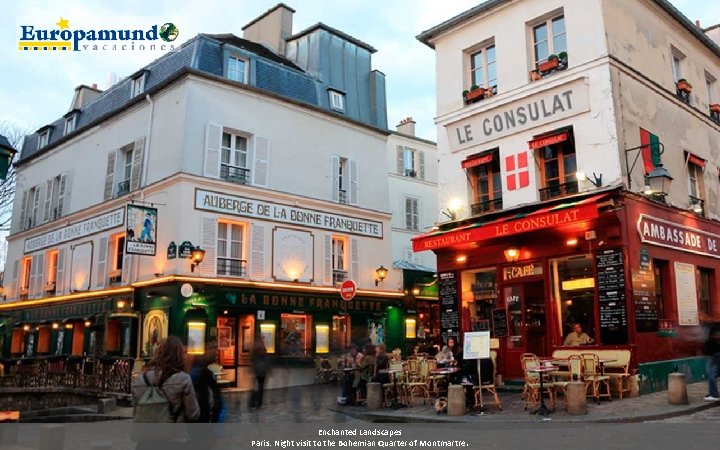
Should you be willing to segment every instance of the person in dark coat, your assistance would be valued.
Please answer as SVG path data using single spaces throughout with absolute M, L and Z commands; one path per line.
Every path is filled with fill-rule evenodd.
M 208 367 L 217 361 L 217 347 L 213 344 L 209 344 L 204 355 L 198 355 L 194 358 L 190 372 L 191 377 L 200 409 L 199 423 L 219 423 L 223 406 L 223 402 L 220 389 L 214 374 Z
M 260 408 L 263 402 L 264 386 L 269 369 L 269 362 L 266 348 L 263 339 L 259 336 L 255 337 L 254 349 L 252 357 L 253 370 L 256 378 L 256 383 L 250 406 L 254 408 Z
M 372 379 L 372 382 L 378 382 L 384 384 L 390 382 L 390 378 L 389 374 L 385 373 L 380 373 L 380 370 L 389 369 L 390 357 L 386 354 L 384 345 L 382 344 L 376 346 L 375 367 L 375 374 Z
M 709 387 L 708 395 L 703 399 L 707 401 L 720 401 L 720 395 L 718 391 L 717 383 L 718 371 L 720 367 L 720 322 L 716 320 L 709 320 L 705 322 L 705 327 L 707 331 L 707 337 L 704 344 L 703 351 L 706 358 L 706 373 Z

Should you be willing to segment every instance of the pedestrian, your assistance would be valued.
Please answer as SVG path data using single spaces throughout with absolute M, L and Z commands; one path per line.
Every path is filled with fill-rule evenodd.
M 174 427 L 172 437 L 167 438 L 165 432 L 168 428 L 155 425 L 144 425 L 144 423 L 153 422 L 153 418 L 162 416 L 156 415 L 157 407 L 145 401 L 147 392 L 155 389 L 160 391 L 166 402 L 166 407 L 169 412 L 169 417 L 165 417 L 169 423 L 188 422 L 195 422 L 201 413 L 191 379 L 185 371 L 185 350 L 181 340 L 174 336 L 170 336 L 159 343 L 155 356 L 145 367 L 141 375 L 135 378 L 132 385 L 132 398 L 135 409 L 136 423 L 140 428 L 138 433 L 133 436 L 138 442 L 136 450 L 144 450 L 155 449 L 159 450 L 183 448 L 188 437 Z
M 375 374 L 372 379 L 373 382 L 378 382 L 382 384 L 390 383 L 390 377 L 388 373 L 381 373 L 381 370 L 389 369 L 390 359 L 385 351 L 385 346 L 382 344 L 376 346 L 375 365 Z
M 254 346 L 252 358 L 253 369 L 255 376 L 256 383 L 252 396 L 250 407 L 253 408 L 260 408 L 263 402 L 264 386 L 269 367 L 267 352 L 264 342 L 261 336 L 256 336 L 254 342 Z
M 706 358 L 706 373 L 709 387 L 708 394 L 703 400 L 710 401 L 720 401 L 720 395 L 718 391 L 717 383 L 718 371 L 720 367 L 720 323 L 718 320 L 710 319 L 704 322 L 704 325 L 707 333 L 707 337 L 704 344 L 703 352 Z
M 212 343 L 207 346 L 204 354 L 195 356 L 191 367 L 190 374 L 200 410 L 200 414 L 197 421 L 200 423 L 217 423 L 221 421 L 221 416 L 223 409 L 223 402 L 220 388 L 216 380 L 215 375 L 208 367 L 217 361 L 217 348 L 216 344 Z

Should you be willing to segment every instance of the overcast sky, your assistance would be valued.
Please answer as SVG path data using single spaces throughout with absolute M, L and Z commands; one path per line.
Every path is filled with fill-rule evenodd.
M 61 18 L 68 19 L 70 29 L 87 28 L 114 28 L 135 23 L 140 27 L 173 22 L 180 30 L 178 42 L 183 42 L 201 32 L 242 34 L 241 27 L 277 3 L 273 0 L 208 0 L 187 2 L 162 0 L 149 2 L 145 0 L 105 1 L 70 0 L 61 2 L 24 0 L 7 6 L 3 1 L 3 25 L 0 29 L 0 58 L 0 122 L 7 120 L 21 127 L 33 130 L 58 118 L 68 111 L 76 85 L 97 83 L 100 88 L 106 88 L 109 72 L 115 72 L 119 80 L 162 55 L 154 52 L 89 52 L 17 51 L 20 25 L 33 25 L 37 28 L 56 29 L 55 23 Z M 299 31 L 317 22 L 323 22 L 370 44 L 379 51 L 373 55 L 373 67 L 386 74 L 389 125 L 392 129 L 403 117 L 412 116 L 417 121 L 418 135 L 435 141 L 433 120 L 435 109 L 435 64 L 433 51 L 415 39 L 416 34 L 482 2 L 478 0 L 372 0 L 358 1 L 336 0 L 285 0 L 286 4 L 297 10 L 294 16 L 294 32 Z M 704 27 L 720 22 L 720 0 L 673 0 L 674 4 L 691 20 L 700 19 Z

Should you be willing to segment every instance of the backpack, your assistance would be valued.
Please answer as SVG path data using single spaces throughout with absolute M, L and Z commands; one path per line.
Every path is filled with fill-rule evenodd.
M 142 424 L 160 423 L 172 424 L 176 422 L 179 415 L 179 411 L 173 412 L 171 404 L 162 389 L 162 383 L 158 384 L 151 384 L 145 372 L 142 375 L 144 383 L 149 387 L 143 394 L 137 402 L 135 406 L 135 414 L 133 420 L 134 424 L 132 432 L 132 439 L 136 441 L 167 441 L 173 438 L 173 434 L 172 426 L 168 426 L 160 427 Z

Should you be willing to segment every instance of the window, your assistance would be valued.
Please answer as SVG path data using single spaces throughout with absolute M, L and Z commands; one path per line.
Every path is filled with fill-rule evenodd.
M 715 86 L 716 80 L 713 76 L 706 72 L 705 77 L 706 90 L 708 105 L 716 104 L 715 97 Z
M 561 320 L 558 326 L 559 342 L 564 342 L 565 337 L 573 330 L 573 324 L 579 323 L 587 334 L 598 343 L 598 338 L 595 332 L 595 279 L 593 273 L 593 260 L 591 255 L 577 255 L 565 258 L 550 260 L 550 266 L 553 273 L 552 278 L 553 282 L 552 293 L 556 306 L 561 313 Z
M 40 218 L 39 214 L 40 208 L 40 186 L 34 186 L 28 190 L 27 197 L 28 201 L 25 207 L 25 217 L 26 223 L 22 224 L 24 227 L 23 229 L 31 228 L 37 226 Z
M 247 138 L 239 135 L 226 132 L 223 132 L 222 137 L 220 175 L 223 180 L 239 184 L 248 184 L 249 180 L 249 169 L 247 168 L 248 158 L 247 146 L 248 142 Z
M 328 90 L 329 95 L 330 107 L 334 110 L 340 112 L 344 112 L 344 104 L 345 94 L 334 90 Z
M 398 145 L 397 148 L 397 170 L 398 174 L 409 177 L 424 179 L 424 152 Z
M 405 197 L 405 229 L 415 231 L 419 231 L 419 201 L 417 198 Z
M 21 265 L 21 272 L 19 290 L 21 296 L 26 296 L 29 292 L 31 276 L 32 264 L 32 257 L 28 257 L 23 259 Z
M 672 48 L 671 50 L 672 54 L 672 69 L 674 81 L 677 82 L 683 78 L 682 63 L 685 57 L 685 56 L 676 49 Z
M 132 171 L 133 155 L 133 146 L 129 145 L 121 149 L 119 153 L 120 168 L 119 173 L 121 181 L 118 184 L 116 196 L 119 196 L 128 193 L 130 190 L 130 183 Z
M 55 220 L 59 218 L 62 212 L 59 210 L 60 194 L 60 190 L 62 178 L 62 175 L 58 175 L 52 179 L 51 183 L 50 183 L 52 191 L 50 198 L 51 200 L 49 215 L 50 215 L 49 220 Z
M 143 93 L 144 89 L 145 76 L 144 74 L 134 78 L 133 78 L 131 86 L 131 97 L 134 97 Z
M 217 275 L 241 277 L 245 276 L 245 261 L 243 258 L 243 246 L 244 228 L 243 224 L 227 222 L 218 222 L 217 253 Z
M 502 183 L 498 152 L 497 150 L 488 155 L 492 159 L 487 162 L 471 168 L 469 177 L 473 194 L 473 205 L 471 205 L 472 214 L 481 214 L 485 212 L 502 209 Z
M 346 251 L 347 245 L 347 240 L 342 237 L 332 236 L 332 258 L 333 284 L 343 282 L 347 277 Z
M 49 139 L 49 130 L 45 130 L 39 134 L 38 145 L 38 149 L 42 148 L 48 145 Z
M 546 61 L 551 54 L 557 55 L 562 52 L 567 52 L 567 48 L 565 24 L 564 16 L 562 15 L 545 21 L 533 27 L 533 42 L 535 63 Z
M 340 158 L 339 160 L 337 176 L 337 185 L 338 199 L 339 203 L 348 204 L 348 190 L 349 180 L 348 167 L 349 163 L 347 158 Z
M 309 354 L 311 347 L 311 341 L 312 319 L 310 315 L 290 314 L 281 314 L 280 354 L 284 356 L 292 356 L 301 357 Z
M 66 135 L 74 131 L 75 129 L 76 117 L 75 113 L 65 119 L 64 130 L 64 135 Z
M 497 85 L 496 50 L 494 44 L 486 47 L 470 55 L 471 63 L 471 84 L 481 87 L 490 88 Z
M 700 312 L 710 315 L 712 314 L 712 308 L 711 287 L 714 276 L 714 270 L 705 268 L 696 268 L 698 296 L 698 308 Z
M 653 259 L 652 266 L 654 273 L 656 299 L 657 314 L 659 319 L 666 319 L 665 312 L 670 309 L 665 306 L 665 299 L 672 300 L 672 295 L 665 295 L 665 289 L 669 289 L 669 285 L 666 281 L 670 278 L 668 261 Z
M 47 276 L 45 288 L 45 292 L 55 292 L 55 290 L 57 275 L 58 260 L 59 254 L 58 250 L 54 250 L 47 253 Z
M 125 236 L 126 235 L 122 234 L 115 237 L 114 265 L 114 270 L 110 276 L 113 277 L 118 277 L 121 275 L 123 267 L 125 250 Z
M 229 56 L 227 66 L 227 75 L 228 79 L 239 82 L 244 83 L 246 82 L 245 74 L 246 70 L 246 61 L 237 57 Z
M 575 149 L 571 131 L 567 133 L 567 138 L 563 141 L 551 145 L 547 145 L 539 148 L 539 161 L 542 175 L 543 187 L 540 191 L 541 200 L 545 200 L 573 194 L 578 192 L 578 183 L 576 175 L 577 170 Z

